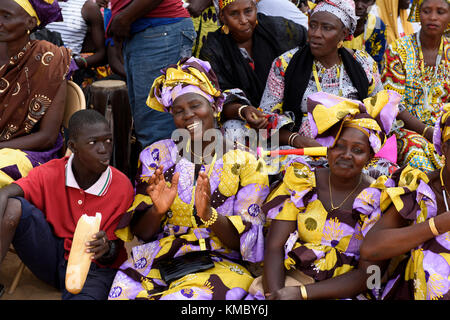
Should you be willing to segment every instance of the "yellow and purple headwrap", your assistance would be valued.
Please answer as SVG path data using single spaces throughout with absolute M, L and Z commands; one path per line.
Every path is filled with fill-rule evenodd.
M 204 97 L 211 103 L 215 104 L 218 112 L 221 111 L 224 99 L 223 95 L 220 90 L 217 78 L 209 63 L 191 56 L 190 58 L 184 58 L 175 65 L 171 65 L 161 71 L 162 75 L 155 79 L 146 102 L 149 107 L 161 112 L 170 112 L 174 100 L 178 97 L 186 93 L 197 93 Z
M 307 99 L 308 117 L 310 124 L 313 137 L 322 145 L 328 147 L 333 147 L 341 132 L 343 127 L 350 127 L 358 129 L 368 137 L 370 146 L 375 154 L 378 152 L 385 141 L 385 137 L 390 131 L 397 115 L 399 111 L 397 107 L 402 97 L 397 93 L 390 90 L 383 90 L 373 97 L 364 100 L 364 103 L 323 92 L 312 93 Z
M 433 142 L 436 152 L 440 155 L 442 155 L 442 149 L 441 151 L 442 144 L 450 140 L 450 103 L 447 103 L 442 107 L 443 113 L 442 115 L 435 124 L 433 138 Z
M 18 4 L 31 16 L 37 18 L 37 26 L 44 26 L 49 23 L 59 21 L 63 21 L 61 9 L 57 1 L 53 0 L 13 0 Z

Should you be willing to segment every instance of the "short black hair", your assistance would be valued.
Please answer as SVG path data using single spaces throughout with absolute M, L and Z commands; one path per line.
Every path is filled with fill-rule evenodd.
M 84 109 L 78 111 L 73 114 L 69 120 L 68 127 L 68 140 L 76 140 L 80 131 L 83 127 L 87 125 L 91 125 L 99 123 L 104 123 L 110 125 L 106 119 L 102 114 L 97 111 L 93 109 Z

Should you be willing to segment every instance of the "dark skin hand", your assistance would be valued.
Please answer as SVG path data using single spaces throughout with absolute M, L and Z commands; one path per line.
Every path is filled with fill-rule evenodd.
M 108 238 L 105 231 L 101 230 L 100 231 L 92 236 L 92 238 L 96 240 L 86 242 L 86 248 L 87 246 L 86 252 L 89 253 L 93 253 L 93 255 L 90 259 L 96 260 L 103 256 L 104 255 L 110 250 L 110 246 Z

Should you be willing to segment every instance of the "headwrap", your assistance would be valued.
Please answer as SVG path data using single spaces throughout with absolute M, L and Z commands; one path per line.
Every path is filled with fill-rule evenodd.
M 442 115 L 435 124 L 433 138 L 433 142 L 436 152 L 440 155 L 442 155 L 442 149 L 441 151 L 442 144 L 450 140 L 450 103 L 447 103 L 442 107 L 443 111 Z
M 312 93 L 307 100 L 308 116 L 313 136 L 322 146 L 333 147 L 344 127 L 350 127 L 358 129 L 368 137 L 370 146 L 375 154 L 378 152 L 385 141 L 385 135 L 388 134 L 398 113 L 398 105 L 401 99 L 400 95 L 394 91 L 388 90 L 383 90 L 373 97 L 365 99 L 364 103 L 323 92 Z
M 411 6 L 410 13 L 408 19 L 408 21 L 413 22 L 420 23 L 420 8 L 423 3 L 426 0 L 413 0 L 413 2 Z M 450 29 L 450 23 L 447 27 L 447 31 L 448 30 Z M 446 0 L 448 4 L 449 2 L 450 4 L 450 0 Z
M 180 59 L 177 65 L 171 65 L 161 71 L 162 75 L 155 79 L 147 99 L 147 105 L 153 109 L 162 112 L 170 112 L 174 100 L 178 97 L 187 93 L 196 93 L 201 95 L 207 99 L 210 103 L 215 103 L 218 112 L 221 111 L 224 99 L 223 95 L 220 90 L 217 78 L 209 63 L 194 57 Z
M 44 26 L 52 22 L 63 21 L 61 9 L 57 1 L 53 0 L 13 0 L 18 4 L 31 16 L 37 18 L 37 26 Z
M 350 40 L 356 28 L 357 23 L 357 19 L 355 11 L 355 5 L 353 0 L 324 0 L 316 5 L 312 12 L 311 17 L 318 12 L 328 12 L 336 16 L 344 25 L 349 31 L 349 37 L 345 40 Z

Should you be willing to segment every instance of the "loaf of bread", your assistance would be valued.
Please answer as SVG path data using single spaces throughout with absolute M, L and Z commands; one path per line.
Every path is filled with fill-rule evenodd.
M 73 240 L 70 252 L 67 266 L 65 282 L 66 289 L 73 294 L 78 294 L 82 289 L 86 280 L 90 266 L 93 253 L 86 253 L 87 248 L 86 243 L 93 240 L 93 235 L 99 232 L 100 224 L 102 216 L 97 211 L 96 216 L 87 216 L 86 214 L 82 215 L 78 221 L 73 238 Z

